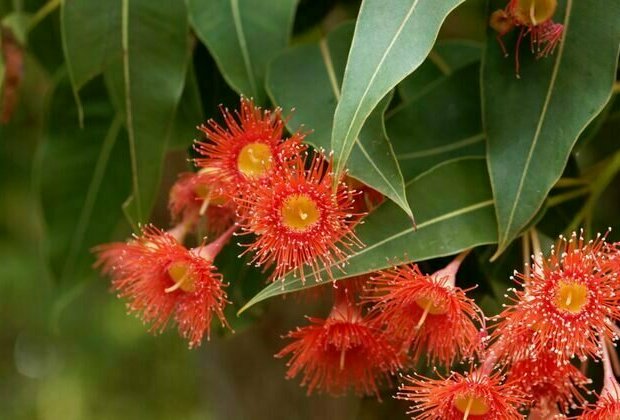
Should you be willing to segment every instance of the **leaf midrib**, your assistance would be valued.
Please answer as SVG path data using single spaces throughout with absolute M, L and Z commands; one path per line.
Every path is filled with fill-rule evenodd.
M 252 92 L 254 96 L 258 95 L 255 77 L 252 71 L 252 65 L 247 45 L 247 41 L 243 29 L 240 13 L 239 4 L 238 0 L 230 0 L 232 15 L 236 33 L 241 51 L 245 69 Z
M 519 201 L 532 158 L 540 136 L 544 122 L 555 86 L 557 77 L 565 48 L 565 40 L 569 26 L 568 26 L 571 14 L 573 0 L 567 0 L 566 10 L 563 24 L 565 29 L 558 51 L 552 72 L 549 86 L 537 125 L 533 140 L 531 144 L 522 174 L 520 178 L 518 188 L 515 197 L 513 201 L 511 211 L 506 226 L 501 243 L 499 245 L 499 249 L 504 246 L 514 221 L 514 217 Z
M 341 154 L 338 158 L 336 164 L 336 173 L 340 173 L 344 167 L 343 156 L 345 151 L 345 147 L 347 143 L 354 124 L 367 95 L 374 81 L 382 67 L 384 62 L 403 29 L 413 13 L 419 1 L 420 0 L 414 0 L 410 8 L 401 23 L 375 69 L 369 81 L 367 86 L 359 100 L 353 116 L 350 121 L 345 135 L 343 144 L 341 148 Z M 353 44 L 350 49 L 353 50 Z M 333 130 L 332 132 L 332 140 L 333 138 Z
M 341 96 L 341 92 L 337 77 L 326 38 L 322 38 L 319 44 L 321 54 L 330 82 L 330 84 L 336 100 L 339 101 Z M 359 147 L 362 153 L 374 170 L 381 178 L 398 199 L 398 204 L 404 208 L 409 208 L 408 203 L 404 202 L 404 200 L 400 199 L 401 195 L 392 184 L 379 169 L 376 164 L 371 158 L 366 150 L 357 137 L 355 140 L 355 144 Z M 408 210 L 407 213 L 411 213 Z

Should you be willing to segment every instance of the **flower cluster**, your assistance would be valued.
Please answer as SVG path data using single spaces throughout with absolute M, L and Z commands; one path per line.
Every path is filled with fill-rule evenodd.
M 304 134 L 297 132 L 286 138 L 284 131 L 285 122 L 279 109 L 273 111 L 260 109 L 249 99 L 241 98 L 239 110 L 233 113 L 222 108 L 224 126 L 212 120 L 199 127 L 207 138 L 195 143 L 197 172 L 182 173 L 169 192 L 169 210 L 174 227 L 168 233 L 150 225 L 127 242 L 101 245 L 93 250 L 98 256 L 96 266 L 112 278 L 112 287 L 120 297 L 126 299 L 129 310 L 139 315 L 152 331 L 160 333 L 171 320 L 175 322 L 182 336 L 188 340 L 190 347 L 199 345 L 204 335 L 208 336 L 212 317 L 217 317 L 225 326 L 224 308 L 229 302 L 224 290 L 227 285 L 213 264 L 217 254 L 236 231 L 250 239 L 241 245 L 253 256 L 249 263 L 273 270 L 272 280 L 280 279 L 290 272 L 305 279 L 333 278 L 332 266 L 341 267 L 351 249 L 363 246 L 353 233 L 353 228 L 367 209 L 365 202 L 374 205 L 383 198 L 370 188 L 363 190 L 347 176 L 333 174 L 331 158 L 320 152 L 311 153 L 303 143 Z M 183 244 L 190 231 L 216 239 L 189 250 Z
M 553 53 L 563 36 L 565 26 L 552 20 L 557 8 L 557 0 L 509 0 L 508 5 L 503 9 L 499 9 L 492 13 L 489 24 L 497 33 L 497 39 L 505 55 L 509 56 L 501 37 L 518 27 L 519 32 L 515 48 L 515 57 L 516 75 L 520 78 L 519 48 L 523 39 L 529 35 L 531 51 L 539 58 L 545 57 Z

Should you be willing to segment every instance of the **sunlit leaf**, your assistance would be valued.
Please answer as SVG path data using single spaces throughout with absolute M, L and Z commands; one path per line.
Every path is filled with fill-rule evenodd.
M 267 82 L 268 91 L 274 102 L 285 109 L 296 108 L 288 125 L 292 130 L 297 129 L 301 124 L 313 129 L 307 139 L 310 144 L 330 151 L 331 128 L 345 65 L 344 60 L 349 49 L 353 31 L 353 25 L 345 24 L 334 30 L 318 44 L 303 45 L 292 49 L 277 57 L 270 65 Z M 387 97 L 379 107 L 371 114 L 357 139 L 347 167 L 350 175 L 377 190 L 395 202 L 412 218 L 412 212 L 406 198 L 403 178 L 389 141 L 386 136 L 383 120 L 384 111 L 391 97 Z M 314 80 L 312 84 L 305 82 L 310 79 Z
M 365 121 L 384 96 L 403 79 L 420 65 L 429 53 L 442 23 L 448 13 L 462 2 L 462 0 L 392 0 L 388 7 L 383 0 L 363 0 L 357 21 L 353 42 L 348 58 L 342 86 L 342 94 L 335 113 L 331 144 L 335 154 L 337 172 L 341 171 L 345 166 Z

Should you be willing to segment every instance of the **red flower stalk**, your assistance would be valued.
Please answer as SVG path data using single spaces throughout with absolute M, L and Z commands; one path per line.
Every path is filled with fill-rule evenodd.
M 199 222 L 201 217 L 205 216 L 207 234 L 217 236 L 229 228 L 235 221 L 235 209 L 232 200 L 216 192 L 209 187 L 208 181 L 205 177 L 204 172 L 192 173 L 181 173 L 178 179 L 172 187 L 169 196 L 169 208 L 173 221 L 184 224 L 189 228 L 193 228 Z
M 117 291 L 118 297 L 127 299 L 129 312 L 137 313 L 144 323 L 151 324 L 150 331 L 158 333 L 163 331 L 171 318 L 175 320 L 181 335 L 189 341 L 190 348 L 200 344 L 205 333 L 209 335 L 211 322 L 213 315 L 217 316 L 223 325 L 227 325 L 223 310 L 224 306 L 228 303 L 221 274 L 217 273 L 212 261 L 234 231 L 234 226 L 211 244 L 188 250 L 170 233 L 162 231 L 153 226 L 148 226 L 142 229 L 142 234 L 125 243 L 111 243 L 98 246 L 93 251 L 99 256 L 95 266 L 101 268 L 102 272 L 112 277 L 112 288 Z
M 412 414 L 412 418 L 423 420 L 432 420 L 436 419 L 449 420 L 500 420 L 523 419 L 517 408 L 526 402 L 525 398 L 513 384 L 507 383 L 502 383 L 504 379 L 499 372 L 490 373 L 483 368 L 475 371 L 471 370 L 466 376 L 453 371 L 448 378 L 440 376 L 438 380 L 415 374 L 414 376 L 406 376 L 405 380 L 409 383 L 400 385 L 396 398 L 414 402 L 408 414 Z
M 515 57 L 516 75 L 520 78 L 519 48 L 523 39 L 530 34 L 530 43 L 532 52 L 539 58 L 551 55 L 562 38 L 565 27 L 561 24 L 555 23 L 551 20 L 557 8 L 557 0 L 510 0 L 506 8 L 495 11 L 491 16 L 489 24 L 498 34 L 497 39 L 505 56 L 509 55 L 501 38 L 516 27 L 520 28 L 515 49 Z
M 254 105 L 252 100 L 241 97 L 240 110 L 234 115 L 226 109 L 221 109 L 225 122 L 225 128 L 212 120 L 199 127 L 209 140 L 195 142 L 195 149 L 202 157 L 195 159 L 197 165 L 208 170 L 206 174 L 210 185 L 219 188 L 219 192 L 230 197 L 235 197 L 251 188 L 258 182 L 270 180 L 288 160 L 298 155 L 305 148 L 301 143 L 305 135 L 296 133 L 286 140 L 282 139 L 284 124 L 280 109 L 263 111 Z
M 598 358 L 600 353 L 598 343 L 601 337 L 610 340 L 615 337 L 612 321 L 620 319 L 620 296 L 618 274 L 611 271 L 604 238 L 599 234 L 595 240 L 587 242 L 574 232 L 570 239 L 561 238 L 549 258 L 533 265 L 529 276 L 516 273 L 517 278 L 525 285 L 525 290 L 515 291 L 515 303 L 507 307 L 501 314 L 493 337 L 501 342 L 501 358 L 515 359 L 515 355 L 520 359 L 524 354 L 531 358 L 548 351 L 557 354 L 558 364 L 576 356 L 583 359 L 589 357 Z
M 378 382 L 383 379 L 389 381 L 390 373 L 394 373 L 400 366 L 398 353 L 381 331 L 374 327 L 370 319 L 362 315 L 359 307 L 342 298 L 346 294 L 340 293 L 328 319 L 309 318 L 310 325 L 289 332 L 287 337 L 294 340 L 277 354 L 278 358 L 289 356 L 287 378 L 293 378 L 300 374 L 304 377 L 300 385 L 307 386 L 309 395 L 315 390 L 338 396 L 353 388 L 357 394 L 378 395 Z
M 556 355 L 552 353 L 544 353 L 535 357 L 527 357 L 513 363 L 508 372 L 508 379 L 519 388 L 530 401 L 530 408 L 541 413 L 558 413 L 558 409 L 562 412 L 567 413 L 571 407 L 577 404 L 582 405 L 585 401 L 582 392 L 588 392 L 586 385 L 592 383 L 582 372 L 570 363 L 562 363 L 558 365 Z
M 311 159 L 309 170 L 304 169 L 304 162 L 300 156 L 290 171 L 284 171 L 272 180 L 270 185 L 261 186 L 245 197 L 245 203 L 252 210 L 243 226 L 245 232 L 256 234 L 254 242 L 248 245 L 246 252 L 255 252 L 252 262 L 262 266 L 276 265 L 271 279 L 281 279 L 287 272 L 292 271 L 304 281 L 308 275 L 304 270 L 304 266 L 309 267 L 311 272 L 310 276 L 319 281 L 321 271 L 325 271 L 329 279 L 333 278 L 332 265 L 343 262 L 347 257 L 347 252 L 362 245 L 353 232 L 353 227 L 356 222 L 356 215 L 352 213 L 354 194 L 344 183 L 340 183 L 335 187 L 331 161 L 325 160 L 321 154 Z
M 587 420 L 607 420 L 620 418 L 620 386 L 615 378 L 613 370 L 611 366 L 608 350 L 606 342 L 601 345 L 603 353 L 604 385 L 601 394 L 596 404 L 592 404 L 586 407 L 580 419 Z
M 371 280 L 369 289 L 373 293 L 364 300 L 374 303 L 373 312 L 376 316 L 377 322 L 384 326 L 388 335 L 402 341 L 404 348 L 414 352 L 414 361 L 424 354 L 430 363 L 438 362 L 448 366 L 458 359 L 471 356 L 480 347 L 482 336 L 477 324 L 484 327 L 485 323 L 482 313 L 473 300 L 467 297 L 465 291 L 455 286 L 455 276 L 461 261 L 465 258 L 465 253 L 458 256 L 451 264 L 431 275 L 423 274 L 415 264 L 396 267 L 382 272 Z

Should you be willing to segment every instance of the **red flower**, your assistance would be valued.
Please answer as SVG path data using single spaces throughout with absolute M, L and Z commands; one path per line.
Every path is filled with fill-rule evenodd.
M 204 172 L 192 173 L 181 173 L 178 179 L 172 187 L 169 196 L 169 207 L 173 221 L 182 223 L 190 229 L 197 224 L 202 216 L 206 216 L 206 229 L 208 234 L 218 236 L 231 226 L 235 221 L 235 210 L 232 200 L 219 194 L 209 187 L 208 181 L 205 177 Z
M 503 355 L 523 354 L 523 349 L 527 349 L 527 355 L 533 357 L 545 351 L 550 351 L 556 354 L 560 363 L 574 356 L 584 359 L 589 357 L 599 358 L 599 341 L 601 337 L 610 340 L 614 337 L 613 321 L 620 318 L 620 294 L 618 276 L 610 271 L 610 257 L 606 251 L 605 240 L 599 235 L 595 241 L 586 242 L 574 233 L 568 241 L 562 237 L 548 259 L 534 265 L 528 277 L 517 273 L 517 277 L 525 284 L 525 290 L 515 291 L 515 304 L 507 307 L 500 315 L 500 320 L 493 335 L 503 342 L 502 349 Z
M 351 230 L 356 221 L 352 209 L 354 193 L 341 182 L 334 188 L 334 177 L 330 163 L 318 155 L 311 160 L 310 168 L 305 170 L 303 161 L 300 157 L 290 171 L 284 171 L 272 180 L 271 184 L 259 187 L 246 197 L 246 205 L 252 209 L 243 227 L 245 231 L 256 234 L 255 241 L 248 245 L 248 251 L 256 253 L 252 261 L 260 265 L 275 265 L 273 280 L 281 278 L 289 271 L 293 271 L 305 281 L 307 275 L 304 271 L 304 266 L 310 267 L 311 276 L 320 281 L 319 272 L 325 270 L 329 279 L 333 278 L 331 266 L 346 259 L 346 251 L 362 245 Z
M 217 240 L 209 245 L 189 250 L 179 243 L 172 234 L 162 231 L 152 226 L 147 226 L 142 231 L 142 235 L 124 243 L 112 243 L 99 246 L 93 250 L 99 255 L 96 266 L 101 267 L 102 272 L 111 276 L 113 289 L 117 291 L 119 297 L 127 299 L 129 310 L 138 314 L 145 323 L 151 324 L 150 331 L 161 333 L 172 317 L 176 321 L 180 334 L 189 341 L 190 348 L 199 345 L 205 333 L 209 335 L 212 316 L 217 316 L 223 324 L 227 325 L 223 311 L 224 306 L 228 303 L 221 275 L 217 273 L 212 263 L 215 256 L 233 232 L 234 227 Z
M 240 111 L 235 113 L 237 118 L 226 109 L 222 109 L 226 127 L 221 126 L 212 120 L 198 128 L 207 135 L 208 141 L 195 143 L 195 149 L 202 157 L 195 160 L 198 166 L 207 169 L 206 177 L 210 185 L 217 188 L 225 195 L 234 197 L 249 189 L 258 181 L 270 180 L 288 159 L 295 157 L 304 149 L 302 142 L 304 134 L 296 133 L 286 140 L 282 139 L 284 124 L 279 108 L 273 112 L 255 107 L 251 99 L 241 98 Z
M 557 0 L 510 0 L 506 8 L 495 11 L 491 16 L 489 24 L 498 34 L 497 39 L 505 55 L 508 54 L 501 38 L 516 27 L 520 28 L 515 49 L 515 64 L 517 77 L 520 77 L 519 51 L 522 40 L 530 34 L 531 51 L 539 58 L 551 55 L 562 38 L 565 27 L 561 24 L 555 23 L 551 20 L 557 8 Z
M 503 377 L 498 373 L 486 374 L 479 371 L 473 371 L 466 375 L 455 372 L 446 378 L 433 379 L 418 375 L 404 377 L 409 382 L 400 386 L 397 398 L 413 402 L 411 409 L 412 418 L 423 420 L 439 419 L 446 420 L 498 420 L 523 419 L 517 408 L 526 401 L 523 396 L 513 384 L 502 384 Z
M 352 387 L 358 394 L 374 394 L 378 396 L 378 382 L 382 379 L 389 380 L 390 373 L 394 373 L 400 366 L 397 352 L 382 332 L 374 327 L 367 317 L 363 317 L 358 307 L 348 302 L 337 302 L 327 319 L 308 318 L 311 324 L 290 332 L 287 337 L 294 340 L 275 356 L 279 358 L 289 356 L 287 378 L 293 378 L 301 373 L 303 377 L 301 385 L 308 387 L 308 395 L 316 390 L 339 396 Z
M 414 360 L 425 354 L 430 363 L 439 362 L 448 366 L 458 359 L 470 356 L 480 347 L 482 335 L 477 325 L 485 326 L 482 313 L 473 300 L 466 297 L 465 291 L 454 286 L 455 274 L 461 260 L 456 260 L 452 264 L 432 275 L 423 274 L 415 264 L 402 266 L 383 271 L 370 281 L 370 290 L 374 293 L 365 299 L 374 303 L 373 312 L 377 314 L 376 320 L 385 327 L 386 333 L 390 336 L 403 341 L 405 348 L 414 351 Z
M 609 392 L 601 396 L 596 404 L 590 405 L 587 407 L 579 418 L 582 420 L 611 420 L 620 418 L 620 393 L 617 389 L 615 392 Z
M 531 400 L 531 409 L 552 413 L 556 413 L 559 409 L 566 414 L 569 409 L 577 403 L 581 405 L 585 402 L 581 392 L 588 392 L 585 384 L 590 384 L 591 380 L 584 376 L 579 369 L 569 363 L 558 364 L 556 355 L 551 353 L 544 353 L 536 357 L 527 357 L 513 363 L 508 371 L 508 378 Z

